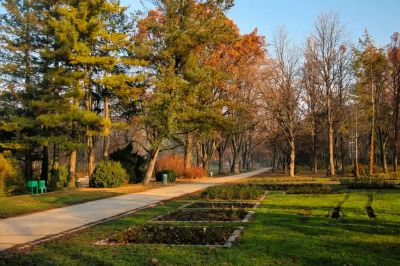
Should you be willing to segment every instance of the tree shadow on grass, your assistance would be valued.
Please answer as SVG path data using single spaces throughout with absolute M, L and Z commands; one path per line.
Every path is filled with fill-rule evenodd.
M 300 210 L 304 209 L 308 210 L 306 206 L 296 206 L 299 208 L 294 208 L 295 206 L 291 209 L 297 209 L 299 212 L 295 214 L 281 213 L 275 211 L 266 213 L 257 213 L 256 219 L 266 225 L 272 225 L 285 226 L 290 229 L 299 230 L 306 233 L 322 235 L 332 233 L 331 230 L 338 231 L 344 231 L 369 234 L 388 235 L 400 235 L 400 227 L 398 223 L 376 219 L 369 219 L 367 215 L 365 215 L 365 219 L 342 218 L 334 219 L 328 217 L 309 215 L 307 220 L 307 224 L 304 224 L 304 219 L 302 219 L 303 214 Z M 285 208 L 287 206 L 282 206 L 280 207 L 276 207 L 277 210 Z M 318 208 L 318 210 L 326 210 L 323 208 Z
M 266 252 L 270 252 L 269 255 L 279 257 L 282 259 L 289 257 L 293 258 L 294 264 L 315 265 L 349 265 L 349 263 L 359 265 L 395 265 L 400 258 L 400 240 L 393 242 L 395 236 L 400 235 L 400 229 L 398 224 L 382 221 L 356 220 L 358 219 L 333 221 L 329 218 L 311 216 L 306 223 L 302 222 L 296 214 L 272 213 L 257 213 L 257 223 L 250 225 L 249 231 L 256 230 L 257 232 L 250 234 L 252 239 L 246 239 L 246 243 L 251 243 L 254 245 L 266 246 Z

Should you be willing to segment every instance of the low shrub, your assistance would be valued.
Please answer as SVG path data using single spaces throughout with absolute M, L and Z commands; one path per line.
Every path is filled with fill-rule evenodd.
M 160 170 L 171 170 L 175 172 L 178 178 L 179 177 L 183 177 L 184 175 L 184 160 L 182 156 L 176 155 L 168 155 L 161 158 L 157 161 L 156 168 Z
M 265 190 L 276 191 L 282 190 L 286 191 L 290 189 L 300 189 L 305 188 L 316 190 L 321 187 L 326 185 L 321 184 L 305 183 L 296 183 L 298 184 L 292 183 L 283 183 L 279 184 L 279 183 L 274 184 L 269 183 L 265 184 L 259 183 L 258 186 Z
M 264 192 L 260 187 L 253 185 L 226 185 L 224 186 L 217 186 L 209 188 L 201 193 L 201 197 L 207 199 L 213 199 L 234 200 L 255 200 L 259 198 Z
M 157 161 L 157 169 L 162 170 L 169 170 L 173 171 L 176 175 L 177 178 L 188 179 L 193 179 L 200 178 L 205 176 L 205 171 L 200 167 L 192 167 L 188 169 L 184 169 L 184 160 L 182 156 L 176 155 L 168 155 L 161 158 Z
M 163 178 L 163 175 L 166 174 L 168 175 L 168 182 L 175 182 L 176 180 L 176 173 L 172 170 L 163 170 L 156 172 L 156 181 L 161 182 L 162 182 Z
M 10 194 L 18 192 L 22 192 L 25 188 L 25 183 L 21 173 L 17 162 L 11 158 L 8 158 L 7 154 L 0 153 L 0 197 L 9 195 Z
M 205 176 L 205 172 L 203 168 L 199 167 L 193 167 L 183 171 L 184 172 L 182 178 L 187 179 L 192 179 L 201 178 Z
M 396 183 L 391 181 L 376 177 L 362 176 L 361 177 L 355 178 L 341 178 L 340 181 L 341 184 L 347 186 L 347 188 L 352 189 L 390 189 L 395 187 Z
M 316 185 L 312 185 L 294 186 L 288 187 L 286 193 L 289 194 L 328 194 L 333 193 L 333 191 L 331 187 L 323 184 L 318 184 Z
M 89 180 L 89 187 L 106 188 L 117 187 L 127 183 L 129 177 L 125 170 L 120 163 L 109 160 L 110 161 L 103 161 L 98 164 L 95 169 Z
M 145 174 L 146 168 L 148 163 L 146 158 L 133 151 L 133 147 L 132 142 L 125 147 L 117 150 L 110 154 L 110 159 L 117 162 L 120 162 L 122 167 L 125 169 L 129 177 L 129 182 L 134 183 L 138 183 L 142 182 Z

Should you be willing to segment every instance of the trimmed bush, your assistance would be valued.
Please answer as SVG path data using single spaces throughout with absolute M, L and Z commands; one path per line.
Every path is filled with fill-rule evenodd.
M 211 199 L 235 200 L 255 200 L 259 198 L 264 192 L 260 187 L 253 185 L 228 185 L 224 186 L 218 186 L 209 188 L 201 193 L 202 198 Z
M 288 194 L 328 194 L 333 193 L 333 191 L 331 187 L 323 184 L 319 184 L 315 185 L 311 185 L 295 186 L 288 187 L 287 191 L 285 192 Z
M 117 150 L 110 154 L 110 159 L 117 162 L 120 162 L 122 166 L 126 171 L 129 177 L 129 182 L 134 183 L 138 183 L 142 182 L 144 177 L 147 165 L 147 159 L 143 156 L 142 156 L 137 153 L 133 152 L 133 147 L 132 142 L 125 147 Z
M 170 170 L 162 170 L 157 172 L 156 173 L 156 181 L 161 182 L 162 182 L 163 178 L 163 174 L 167 174 L 168 176 L 168 182 L 175 182 L 176 180 L 176 173 L 174 171 Z
M 187 179 L 192 179 L 201 178 L 205 176 L 205 172 L 203 168 L 199 167 L 193 167 L 184 171 L 182 178 Z
M 396 183 L 391 181 L 386 180 L 382 178 L 365 176 L 361 176 L 363 177 L 353 178 L 341 178 L 340 181 L 341 184 L 347 186 L 347 188 L 352 189 L 391 189 L 395 187 Z
M 118 187 L 127 183 L 129 177 L 125 170 L 119 162 L 108 160 L 110 161 L 103 161 L 98 164 L 95 169 L 89 181 L 89 187 L 106 188 Z
M 185 172 L 184 167 L 184 160 L 182 156 L 176 155 L 168 155 L 161 158 L 157 161 L 157 169 L 162 170 L 171 170 L 175 173 L 177 177 L 183 177 Z
M 192 167 L 188 169 L 184 170 L 184 160 L 182 156 L 176 155 L 168 155 L 161 158 L 157 161 L 157 169 L 162 170 L 168 170 L 173 171 L 176 175 L 177 178 L 189 179 L 193 179 L 200 178 L 205 176 L 205 172 L 203 168 L 199 167 Z

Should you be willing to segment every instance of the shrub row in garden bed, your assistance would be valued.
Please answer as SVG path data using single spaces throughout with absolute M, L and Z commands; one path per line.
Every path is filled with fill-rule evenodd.
M 237 209 L 254 208 L 257 204 L 253 202 L 194 202 L 184 207 L 187 208 L 200 208 L 219 209 Z
M 258 186 L 250 185 L 223 185 L 209 188 L 203 192 L 202 191 L 201 197 L 205 199 L 233 200 L 256 200 L 260 198 L 265 192 Z
M 347 188 L 352 189 L 391 189 L 395 188 L 396 184 L 395 182 L 376 177 L 372 177 L 364 176 L 363 177 L 353 178 L 341 178 L 340 181 L 341 184 L 347 186 Z
M 256 185 L 265 190 L 274 191 L 286 191 L 287 194 L 323 194 L 336 193 L 336 191 L 332 189 L 332 187 L 328 185 L 322 184 L 308 184 L 304 183 L 306 184 L 258 184 Z

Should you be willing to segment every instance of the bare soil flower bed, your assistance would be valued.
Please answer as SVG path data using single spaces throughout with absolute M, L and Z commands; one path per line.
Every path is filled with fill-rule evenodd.
M 213 208 L 222 209 L 235 209 L 254 208 L 256 204 L 257 203 L 251 202 L 194 202 L 184 207 L 187 208 L 208 208 L 215 209 Z
M 154 221 L 225 221 L 240 221 L 244 220 L 249 212 L 247 212 L 242 209 L 232 210 L 234 209 L 211 209 L 195 210 L 186 209 L 180 210 L 160 216 L 154 219 Z
M 183 245 L 217 245 L 230 246 L 237 236 L 238 236 L 243 228 L 216 226 L 218 227 L 200 226 L 176 226 L 164 225 L 152 225 L 134 226 L 123 232 L 115 235 L 108 239 L 96 243 L 97 245 L 118 244 L 160 244 Z

